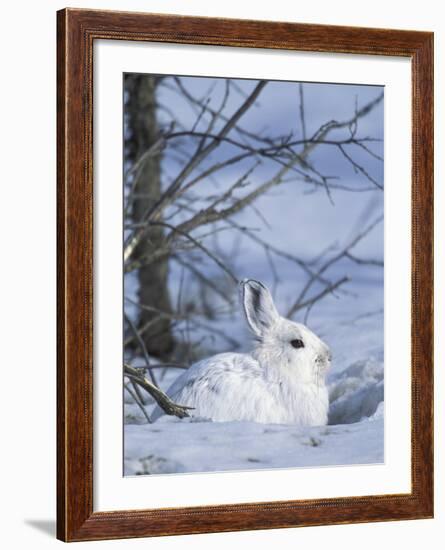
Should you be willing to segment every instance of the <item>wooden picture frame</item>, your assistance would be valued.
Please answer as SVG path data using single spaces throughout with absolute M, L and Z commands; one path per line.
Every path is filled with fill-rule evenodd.
M 331 26 L 70 9 L 65 9 L 57 13 L 57 51 L 58 235 L 58 283 L 57 526 L 58 539 L 73 541 L 246 530 L 424 518 L 433 517 L 433 170 L 433 33 L 423 32 Z M 92 157 L 93 103 L 92 90 L 93 68 L 93 42 L 98 39 L 109 40 L 146 41 L 307 51 L 408 57 L 412 65 L 412 380 L 411 472 L 412 488 L 410 493 L 194 507 L 106 512 L 93 512 L 93 170 Z

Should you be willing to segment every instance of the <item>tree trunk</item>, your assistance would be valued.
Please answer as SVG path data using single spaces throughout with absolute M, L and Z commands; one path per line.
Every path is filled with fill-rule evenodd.
M 127 74 L 125 78 L 126 105 L 125 109 L 128 134 L 125 139 L 127 160 L 135 162 L 158 140 L 159 134 L 156 116 L 156 90 L 157 78 L 149 75 Z M 161 195 L 161 152 L 148 157 L 136 172 L 137 178 L 133 191 L 136 196 L 132 208 L 132 218 L 135 223 L 141 220 L 144 214 Z M 170 313 L 171 306 L 168 288 L 168 258 L 138 270 L 140 303 L 155 308 L 160 311 Z M 164 317 L 160 318 L 153 312 L 141 310 L 139 321 L 139 329 L 149 324 L 148 330 L 143 331 L 143 339 L 149 353 L 162 359 L 168 358 L 174 347 L 174 343 L 169 320 Z M 149 230 L 145 239 L 137 247 L 134 254 L 135 259 L 139 257 L 149 255 L 158 248 L 163 240 L 163 227 L 156 226 Z

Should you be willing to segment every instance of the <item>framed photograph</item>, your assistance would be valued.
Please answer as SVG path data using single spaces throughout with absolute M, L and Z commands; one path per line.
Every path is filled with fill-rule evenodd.
M 58 538 L 65 541 L 89 540 L 424 518 L 433 517 L 433 33 L 423 32 L 69 9 L 58 12 Z

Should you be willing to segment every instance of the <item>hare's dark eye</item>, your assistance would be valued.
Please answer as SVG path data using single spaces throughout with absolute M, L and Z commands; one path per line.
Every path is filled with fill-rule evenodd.
M 304 344 L 302 340 L 300 339 L 295 339 L 290 342 L 293 347 L 297 349 L 300 348 L 304 348 Z

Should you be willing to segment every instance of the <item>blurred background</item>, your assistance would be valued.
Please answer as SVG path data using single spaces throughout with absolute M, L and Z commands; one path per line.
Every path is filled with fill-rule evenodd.
M 238 301 L 238 281 L 246 277 L 259 279 L 271 289 L 280 313 L 306 324 L 331 344 L 337 364 L 360 357 L 363 338 L 374 355 L 383 358 L 383 87 L 347 85 L 132 74 L 124 75 L 124 180 L 125 360 L 138 367 L 162 363 L 176 369 L 184 368 L 201 357 L 223 351 L 246 351 L 251 345 Z M 352 342 L 333 336 L 336 328 L 361 321 L 365 323 Z

